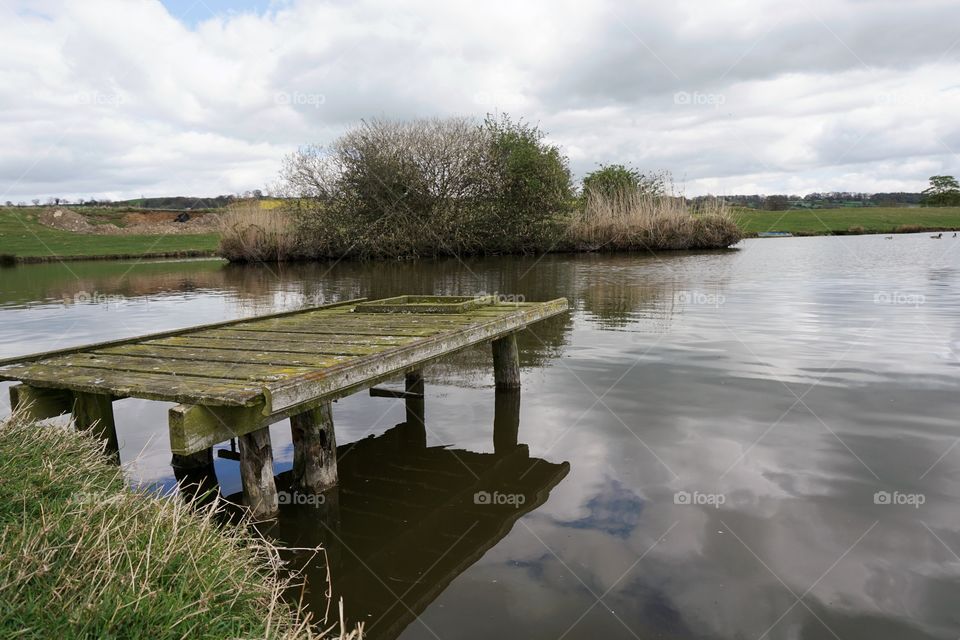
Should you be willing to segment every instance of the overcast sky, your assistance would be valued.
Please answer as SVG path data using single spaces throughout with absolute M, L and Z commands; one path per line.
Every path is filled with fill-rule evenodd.
M 626 162 L 644 170 L 668 170 L 685 194 L 786 193 L 833 190 L 920 191 L 931 174 L 960 174 L 960 5 L 956 0 L 762 0 L 500 1 L 410 0 L 318 1 L 135 0 L 54 2 L 0 0 L 0 201 L 51 197 L 127 197 L 166 195 L 214 195 L 267 187 L 275 177 L 282 157 L 301 144 L 329 142 L 353 122 L 372 116 L 401 118 L 505 112 L 537 123 L 566 151 L 577 176 L 601 163 Z

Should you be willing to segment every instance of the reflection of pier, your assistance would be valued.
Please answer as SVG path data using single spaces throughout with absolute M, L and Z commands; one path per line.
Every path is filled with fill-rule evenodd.
M 405 422 L 381 435 L 338 447 L 339 486 L 326 494 L 325 505 L 282 505 L 280 516 L 267 532 L 289 547 L 326 547 L 335 598 L 343 597 L 348 621 L 365 623 L 365 638 L 396 638 L 455 579 L 509 533 L 516 520 L 545 503 L 551 490 L 569 471 L 569 463 L 552 463 L 529 457 L 527 446 L 517 443 L 520 391 L 497 391 L 494 436 L 495 454 L 426 446 L 416 422 Z M 307 599 L 314 612 L 323 612 L 327 606 L 326 585 L 327 567 L 318 559 L 306 567 Z M 290 485 L 289 472 L 278 477 L 281 488 Z
M 495 384 L 500 389 L 520 388 L 520 371 L 516 334 L 530 325 L 566 311 L 567 301 L 561 298 L 546 303 L 504 302 L 493 296 L 429 296 L 406 295 L 369 302 L 358 300 L 177 330 L 0 360 L 0 378 L 22 382 L 11 390 L 12 406 L 38 420 L 72 412 L 77 428 L 95 430 L 119 460 L 112 402 L 127 397 L 178 402 L 169 412 L 169 433 L 174 466 L 180 470 L 209 468 L 214 445 L 237 437 L 245 503 L 256 519 L 270 519 L 278 513 L 279 497 L 274 477 L 269 425 L 290 418 L 293 433 L 295 483 L 300 489 L 318 494 L 336 485 L 337 477 L 331 402 L 404 373 L 409 387 L 398 396 L 422 407 L 422 368 L 441 358 L 479 344 L 491 344 Z

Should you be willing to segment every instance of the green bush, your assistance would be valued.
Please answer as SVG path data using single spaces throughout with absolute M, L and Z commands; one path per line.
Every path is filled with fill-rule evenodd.
M 625 193 L 635 191 L 644 196 L 659 196 L 664 195 L 666 189 L 667 173 L 656 173 L 646 174 L 634 168 L 621 164 L 611 165 L 601 165 L 600 169 L 595 170 L 587 174 L 582 181 L 582 197 L 585 201 L 589 194 L 610 198 L 615 198 Z
M 364 122 L 341 137 L 330 148 L 306 147 L 287 159 L 280 183 L 285 194 L 298 197 L 293 207 L 299 235 L 304 239 L 304 257 L 397 257 L 533 251 L 545 248 L 561 232 L 572 192 L 570 172 L 566 160 L 557 147 L 547 144 L 538 128 L 503 117 L 478 123 L 464 117 L 403 122 L 382 120 Z
M 483 125 L 486 136 L 493 172 L 489 183 L 492 192 L 488 204 L 500 215 L 495 215 L 499 230 L 490 240 L 490 247 L 504 251 L 543 251 L 558 238 L 568 217 L 573 188 L 567 159 L 556 146 L 547 144 L 539 128 L 504 116 L 498 119 L 488 116 Z

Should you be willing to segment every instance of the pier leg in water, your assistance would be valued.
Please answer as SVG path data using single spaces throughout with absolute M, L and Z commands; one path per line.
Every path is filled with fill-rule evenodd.
M 73 406 L 73 395 L 69 390 L 34 387 L 24 384 L 16 384 L 10 388 L 10 400 L 12 410 L 26 415 L 31 420 L 41 420 L 71 413 Z
M 255 519 L 265 519 L 274 517 L 278 512 L 278 497 L 273 468 L 272 448 L 270 438 L 269 427 L 264 427 L 239 437 L 240 455 L 240 469 L 245 501 Z
M 418 397 L 407 397 L 405 401 L 406 419 L 401 438 L 401 447 L 408 448 L 421 449 L 426 447 L 425 409 L 424 390 L 424 381 L 422 370 L 416 370 L 405 374 L 405 389 L 407 393 L 417 394 Z
M 105 443 L 105 451 L 118 465 L 120 461 L 118 441 L 114 419 L 111 396 L 103 394 L 83 393 L 75 392 L 72 411 L 74 423 L 77 429 L 83 431 L 90 431 Z
M 290 417 L 294 455 L 292 477 L 293 489 L 307 493 L 318 494 L 336 485 L 338 481 L 335 438 L 331 402 L 323 402 L 318 407 Z
M 520 377 L 519 356 L 515 333 L 492 342 L 495 384 L 497 389 L 520 389 Z
M 520 407 L 521 393 L 520 388 L 514 389 L 496 389 L 495 394 L 495 409 L 493 433 L 494 450 L 496 454 L 506 454 L 515 450 L 518 446 L 518 437 L 520 417 Z
M 209 503 L 219 494 L 219 485 L 215 471 L 212 448 L 205 448 L 195 453 L 186 455 L 173 453 L 171 463 L 175 477 L 180 485 L 183 496 L 187 501 L 201 505 Z

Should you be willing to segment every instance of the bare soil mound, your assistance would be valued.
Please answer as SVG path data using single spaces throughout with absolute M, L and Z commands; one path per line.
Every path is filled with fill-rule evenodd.
M 52 228 L 78 233 L 94 233 L 94 225 L 90 224 L 86 217 L 69 209 L 63 208 L 56 208 L 54 209 L 47 209 L 41 212 L 38 217 L 38 221 L 42 224 Z
M 121 219 L 123 227 L 94 216 L 88 216 L 66 208 L 60 207 L 43 210 L 38 217 L 38 221 L 45 226 L 75 233 L 98 235 L 136 235 L 199 234 L 216 232 L 218 228 L 218 214 L 202 213 L 168 211 L 127 212 Z

